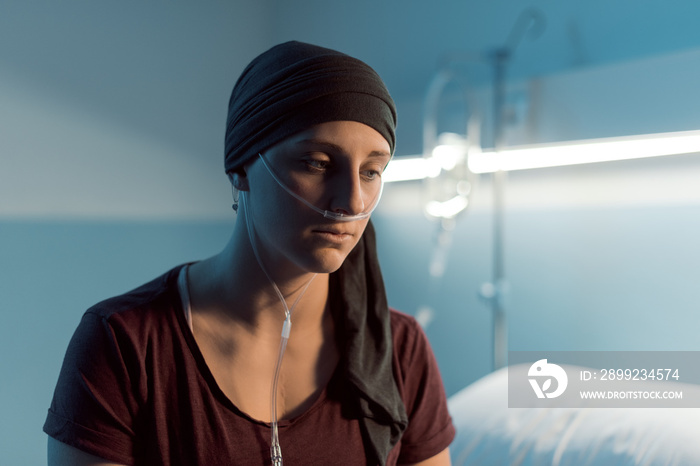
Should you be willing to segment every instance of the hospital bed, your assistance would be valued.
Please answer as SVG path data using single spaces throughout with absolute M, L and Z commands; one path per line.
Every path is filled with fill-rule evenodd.
M 449 398 L 449 408 L 457 429 L 457 435 L 451 447 L 452 464 L 456 466 L 470 465 L 561 466 L 673 465 L 677 466 L 700 465 L 700 408 L 595 408 L 583 401 L 577 406 L 566 408 L 543 408 L 539 407 L 508 408 L 508 367 L 486 375 Z M 682 390 L 685 398 L 700 396 L 700 386 L 673 382 L 664 382 L 665 389 Z M 657 391 L 660 387 L 657 383 L 651 387 Z

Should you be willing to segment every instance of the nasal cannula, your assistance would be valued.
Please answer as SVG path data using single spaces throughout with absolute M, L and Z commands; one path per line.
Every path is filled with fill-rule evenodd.
M 321 214 L 326 218 L 337 221 L 354 221 L 369 218 L 372 213 L 378 204 L 383 192 L 384 183 L 380 180 L 380 187 L 379 192 L 370 209 L 364 212 L 354 215 L 345 214 L 321 209 L 315 206 L 289 188 L 286 184 L 282 182 L 279 178 L 268 165 L 261 153 L 258 155 L 264 166 L 276 182 L 289 194 L 313 210 Z
M 246 217 L 246 224 L 253 252 L 262 270 L 271 284 L 284 308 L 285 318 L 283 324 L 278 357 L 272 382 L 270 403 L 271 411 L 271 460 L 273 466 L 282 466 L 283 463 L 278 431 L 277 396 L 277 390 L 282 361 L 291 330 L 291 316 L 301 298 L 306 292 L 316 275 L 312 275 L 291 307 L 288 307 L 285 299 L 276 284 L 267 271 L 259 255 L 254 234 L 248 205 L 247 192 L 241 191 L 241 199 Z M 383 191 L 383 182 L 381 182 L 378 196 L 369 210 L 355 215 L 344 214 L 321 209 L 315 206 L 290 189 L 279 179 L 267 164 L 262 154 L 258 154 L 263 165 L 278 184 L 289 194 L 313 210 L 321 214 L 325 218 L 337 221 L 354 221 L 368 218 L 376 207 Z
M 281 447 L 279 442 L 278 427 L 277 400 L 277 388 L 283 357 L 285 352 L 291 329 L 291 316 L 301 298 L 305 293 L 313 280 L 317 274 L 312 275 L 293 304 L 291 308 L 288 307 L 285 299 L 274 281 L 268 273 L 259 255 L 250 219 L 247 198 L 242 192 L 241 199 L 245 211 L 247 228 L 253 252 L 260 266 L 279 298 L 284 308 L 285 318 L 282 329 L 281 338 L 278 357 L 272 382 L 270 399 L 271 415 L 271 458 L 273 466 L 283 466 Z

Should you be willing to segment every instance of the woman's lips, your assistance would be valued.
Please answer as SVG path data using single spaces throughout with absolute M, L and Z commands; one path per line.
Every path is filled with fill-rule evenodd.
M 330 242 L 339 244 L 344 242 L 352 238 L 353 236 L 352 234 L 347 232 L 329 229 L 320 229 L 312 231 L 319 236 Z

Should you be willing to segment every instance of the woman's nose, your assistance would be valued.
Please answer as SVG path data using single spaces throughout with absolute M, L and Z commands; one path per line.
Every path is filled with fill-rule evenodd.
M 335 179 L 331 188 L 333 195 L 331 201 L 331 211 L 347 215 L 357 215 L 365 212 L 365 197 L 366 193 L 363 192 L 361 181 L 358 176 L 346 175 Z

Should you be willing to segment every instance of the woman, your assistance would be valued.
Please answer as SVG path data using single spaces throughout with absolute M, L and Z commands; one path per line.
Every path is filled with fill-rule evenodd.
M 49 465 L 141 464 L 148 465 L 289 464 L 449 464 L 448 446 L 454 435 L 439 374 L 425 336 L 411 317 L 388 309 L 369 216 L 381 196 L 381 174 L 394 152 L 396 116 L 394 104 L 380 77 L 365 63 L 336 51 L 291 41 L 268 50 L 250 63 L 235 85 L 229 104 L 225 164 L 234 191 L 234 208 L 238 216 L 230 241 L 219 254 L 200 262 L 184 265 L 129 293 L 100 303 L 86 312 L 68 348 L 44 430 L 49 434 Z

